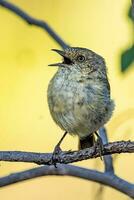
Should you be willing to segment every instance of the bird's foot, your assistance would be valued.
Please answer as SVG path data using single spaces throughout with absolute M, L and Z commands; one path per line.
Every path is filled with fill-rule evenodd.
M 57 168 L 57 164 L 58 158 L 59 155 L 62 151 L 59 145 L 56 145 L 52 154 L 51 162 L 55 167 L 56 168 Z
M 56 163 L 57 165 L 58 157 L 58 156 L 62 151 L 60 147 L 61 144 L 63 140 L 67 134 L 67 132 L 66 130 L 64 134 L 58 143 L 55 147 L 52 155 L 51 162 L 57 169 Z

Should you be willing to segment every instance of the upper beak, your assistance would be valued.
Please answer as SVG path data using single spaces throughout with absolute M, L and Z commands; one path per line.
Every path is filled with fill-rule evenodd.
M 52 49 L 52 51 L 54 51 L 58 53 L 59 55 L 63 56 L 64 59 L 65 55 L 65 52 L 61 50 L 56 49 Z M 64 63 L 53 63 L 55 64 L 50 64 L 47 66 L 57 66 L 61 67 L 64 66 Z
M 64 57 L 65 56 L 65 52 L 61 50 L 56 49 L 52 49 L 52 51 L 54 51 L 58 53 L 60 55 Z

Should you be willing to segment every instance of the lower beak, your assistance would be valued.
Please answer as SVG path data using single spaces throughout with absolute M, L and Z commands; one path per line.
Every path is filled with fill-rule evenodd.
M 56 63 L 52 64 L 47 65 L 49 66 L 55 66 L 64 67 L 64 63 Z

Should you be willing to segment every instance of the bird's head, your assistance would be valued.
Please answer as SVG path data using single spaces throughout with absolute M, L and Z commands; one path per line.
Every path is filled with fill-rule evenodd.
M 97 71 L 101 73 L 106 71 L 105 63 L 103 58 L 94 52 L 90 50 L 85 48 L 75 47 L 69 47 L 64 50 L 51 49 L 56 52 L 63 57 L 63 61 L 60 63 L 51 64 L 48 66 L 58 66 L 64 68 L 66 68 L 70 70 L 77 69 L 82 72 L 89 73 L 89 74 L 93 72 Z

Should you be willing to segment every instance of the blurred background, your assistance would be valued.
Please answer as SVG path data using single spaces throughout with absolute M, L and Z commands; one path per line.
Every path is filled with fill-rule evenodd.
M 60 57 L 51 51 L 52 48 L 60 48 L 57 44 L 48 34 L 38 27 L 28 25 L 14 14 L 0 6 L 0 39 L 0 119 L 0 150 L 17 150 L 41 152 L 51 152 L 63 133 L 55 124 L 52 119 L 49 112 L 47 102 L 47 87 L 50 80 L 56 71 L 56 68 L 48 67 L 48 64 L 59 61 Z M 131 0 L 93 0 L 86 0 L 82 1 L 78 0 L 28 0 L 11 0 L 9 1 L 17 5 L 36 18 L 44 20 L 52 26 L 64 40 L 72 46 L 86 47 L 96 52 L 104 57 L 107 64 L 112 96 L 115 101 L 116 107 L 113 117 L 107 125 L 108 135 L 110 141 L 123 140 L 134 140 L 134 94 L 133 90 L 134 84 L 134 26 L 131 11 L 130 13 Z M 39 178 L 6 187 L 0 190 L 0 196 L 2 200 L 22 200 L 26 199 L 31 200 L 57 199 L 90 200 L 105 200 L 109 199 L 128 200 L 128 197 L 110 188 L 101 186 L 99 184 L 83 180 L 76 178 L 51 176 Z M 115 172 L 121 177 L 129 181 L 134 182 L 134 154 L 113 155 L 114 160 Z M 32 164 L 0 162 L 0 176 L 37 166 Z M 103 162 L 99 159 L 78 162 L 76 165 L 99 170 L 103 170 Z M 73 149 L 77 149 L 77 137 L 67 136 L 62 145 L 63 150 Z

